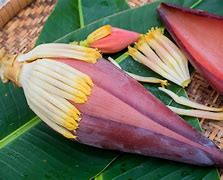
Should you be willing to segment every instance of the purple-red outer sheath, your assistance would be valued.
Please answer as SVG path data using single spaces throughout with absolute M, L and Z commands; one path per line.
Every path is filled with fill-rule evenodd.
M 177 115 L 170 110 L 153 95 L 149 92 L 141 85 L 122 71 L 104 59 L 99 60 L 96 64 L 92 64 L 80 61 L 68 59 L 60 59 L 60 61 L 73 67 L 90 76 L 94 83 L 91 94 L 85 104 L 74 104 L 80 110 L 82 114 L 78 129 L 74 132 L 79 142 L 96 147 L 121 151 L 156 157 L 198 165 L 210 165 L 223 166 L 223 154 L 214 144 L 214 143 L 193 128 Z

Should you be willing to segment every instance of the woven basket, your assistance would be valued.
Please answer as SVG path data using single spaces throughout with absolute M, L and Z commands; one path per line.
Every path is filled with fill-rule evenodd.
M 1 28 L 15 15 L 22 9 L 32 2 L 34 0 L 1 0 L 0 3 L 1 3 L 0 8 L 0 28 Z
M 10 18 L 15 14 L 18 14 L 4 26 L 0 33 L 0 49 L 4 49 L 11 53 L 25 52 L 29 50 L 33 47 L 38 36 L 48 16 L 51 12 L 55 4 L 56 0 L 37 0 L 28 7 L 27 7 L 18 13 L 19 10 L 27 5 L 32 0 L 12 0 L 9 2 L 6 0 L 4 5 L 0 9 L 0 27 Z M 194 73 L 192 77 L 192 81 L 187 90 L 190 99 L 195 101 L 209 106 L 217 107 L 223 105 L 223 96 L 221 96 L 209 86 L 207 82 L 197 73 Z M 203 134 L 215 142 L 219 147 L 219 148 L 223 149 L 223 122 L 212 121 L 205 119 L 200 119 L 200 122 L 203 128 Z M 141 5 L 149 1 L 147 0 L 129 0 L 129 4 L 133 7 Z M 12 8 L 15 11 L 11 12 Z M 20 2 L 20 4 L 17 3 Z

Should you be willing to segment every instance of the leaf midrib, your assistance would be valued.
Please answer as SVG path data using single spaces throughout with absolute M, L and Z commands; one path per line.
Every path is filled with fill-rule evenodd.
M 39 116 L 36 116 L 29 121 L 11 133 L 5 137 L 1 140 L 0 141 L 0 149 L 1 149 L 14 140 L 18 137 L 22 135 L 22 134 L 26 132 L 33 127 L 40 123 L 42 121 L 37 117 Z

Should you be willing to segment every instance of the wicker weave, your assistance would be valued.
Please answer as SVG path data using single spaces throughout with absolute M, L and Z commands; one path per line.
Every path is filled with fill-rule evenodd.
M 33 47 L 38 36 L 41 30 L 43 25 L 54 6 L 56 0 L 37 0 L 29 6 L 23 10 L 15 17 L 9 22 L 5 25 L 3 29 L 0 33 L 0 49 L 2 48 L 6 50 L 11 53 L 15 53 L 24 52 L 29 50 Z M 223 105 L 223 97 L 221 96 L 208 85 L 208 84 L 198 73 L 194 73 L 192 77 L 192 82 L 187 89 L 188 95 L 189 93 L 189 98 L 195 101 L 206 105 L 213 106 L 217 107 Z M 223 122 L 212 121 L 201 119 L 200 122 L 204 130 L 204 135 L 208 137 L 216 143 L 219 147 L 223 149 Z M 149 0 L 129 0 L 131 6 L 134 7 L 145 3 Z
M 38 36 L 43 26 L 43 25 L 54 6 L 55 2 L 55 0 L 37 0 L 28 7 L 21 11 L 10 21 L 4 26 L 0 33 L 0 49 L 3 48 L 7 51 L 11 53 L 15 53 L 24 52 L 29 50 L 33 47 Z
M 5 24 L 15 15 L 22 9 L 32 2 L 34 0 L 2 0 L 0 4 L 0 29 Z
M 201 77 L 198 73 L 194 73 L 192 77 L 192 81 L 190 85 L 187 89 L 187 93 L 188 93 L 190 99 L 203 104 L 210 106 L 216 107 L 223 106 L 223 96 L 220 95 L 205 81 L 203 77 Z M 219 148 L 223 149 L 223 122 L 207 120 L 208 119 L 200 119 L 200 123 L 202 126 L 204 130 L 204 135 L 208 137 L 216 143 L 219 147 Z

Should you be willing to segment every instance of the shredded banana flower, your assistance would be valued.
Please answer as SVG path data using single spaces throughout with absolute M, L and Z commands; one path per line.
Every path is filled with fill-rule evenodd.
M 153 83 L 159 83 L 161 86 L 162 87 L 168 86 L 169 84 L 167 80 L 163 80 L 155 77 L 147 77 L 141 76 L 131 73 L 128 72 L 123 70 L 126 73 L 131 77 L 140 82 Z M 121 67 L 115 60 L 110 57 L 108 59 L 109 61 L 120 69 L 122 70 L 122 68 Z
M 164 29 L 158 28 L 152 28 L 146 35 L 142 35 L 138 41 L 135 45 L 134 48 L 129 46 L 128 49 L 128 54 L 135 60 L 145 65 L 151 69 L 165 78 L 179 85 L 179 86 L 186 87 L 191 81 L 189 72 L 188 67 L 188 62 L 186 58 L 176 45 L 165 36 L 163 34 Z

